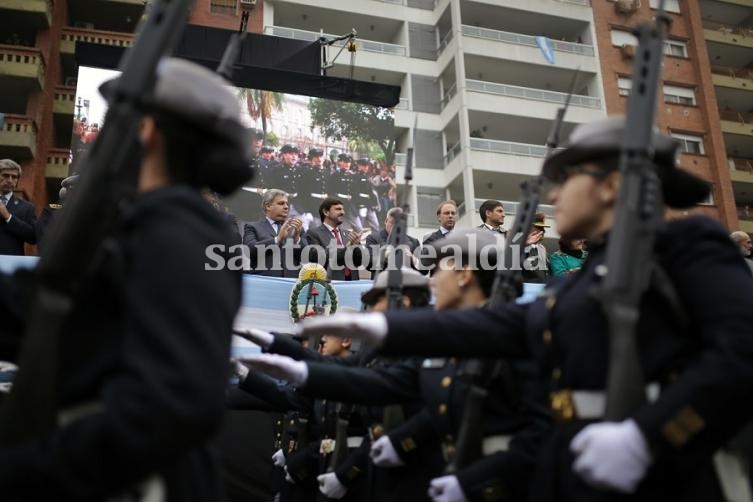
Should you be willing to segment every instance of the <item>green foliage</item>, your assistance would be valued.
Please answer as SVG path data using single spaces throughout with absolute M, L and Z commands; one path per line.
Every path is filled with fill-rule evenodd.
M 386 162 L 390 164 L 394 162 L 395 150 L 395 136 L 393 111 L 389 109 L 347 102 L 312 98 L 309 102 L 309 109 L 312 119 L 312 128 L 319 127 L 325 136 L 338 141 L 346 137 L 359 153 L 369 154 L 374 153 L 373 158 L 384 158 Z M 373 149 L 374 145 L 379 148 L 379 153 Z

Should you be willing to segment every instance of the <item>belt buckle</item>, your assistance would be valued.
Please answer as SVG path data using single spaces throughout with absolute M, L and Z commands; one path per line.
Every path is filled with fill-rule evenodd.
M 322 439 L 320 445 L 319 453 L 322 455 L 326 455 L 330 454 L 334 452 L 335 446 L 335 440 L 331 439 Z
M 450 440 L 446 440 L 442 442 L 442 450 L 445 461 L 449 463 L 453 460 L 456 454 L 456 448 L 454 442 Z
M 369 428 L 369 432 L 371 437 L 372 442 L 377 440 L 384 435 L 385 431 L 383 425 L 381 424 L 375 424 Z
M 550 406 L 555 420 L 560 422 L 572 420 L 576 418 L 576 411 L 571 391 L 568 388 L 550 393 Z

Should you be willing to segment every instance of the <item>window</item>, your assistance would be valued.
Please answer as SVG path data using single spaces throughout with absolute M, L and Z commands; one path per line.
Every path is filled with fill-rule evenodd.
M 615 29 L 610 32 L 612 44 L 615 46 L 621 47 L 625 45 L 630 45 L 637 46 L 638 42 L 635 36 L 631 33 L 626 31 L 620 30 Z
M 687 50 L 687 44 L 684 42 L 673 40 L 666 40 L 664 43 L 664 55 L 686 58 L 688 57 Z
M 632 82 L 629 78 L 623 77 L 618 77 L 618 92 L 620 96 L 629 96 L 632 84 Z
M 709 188 L 710 188 L 708 196 L 703 201 L 699 202 L 699 205 L 704 205 L 711 206 L 715 205 L 714 194 L 714 188 L 713 184 L 709 184 Z
M 695 91 L 693 88 L 687 87 L 668 85 L 664 85 L 664 99 L 666 103 L 673 103 L 683 105 L 696 105 Z
M 699 136 L 682 134 L 672 133 L 671 136 L 675 139 L 679 141 L 681 146 L 680 151 L 682 153 L 701 155 L 705 154 L 703 143 L 703 138 Z
M 680 9 L 679 0 L 665 0 L 664 4 L 664 8 L 666 12 L 676 13 L 680 13 Z M 661 0 L 649 0 L 650 8 L 653 9 L 658 9 Z

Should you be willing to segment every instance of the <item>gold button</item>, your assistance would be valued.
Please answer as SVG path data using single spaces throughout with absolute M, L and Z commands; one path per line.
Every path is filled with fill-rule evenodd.
M 290 423 L 291 426 L 295 424 L 295 421 L 293 420 L 291 420 Z
M 442 378 L 441 382 L 441 386 L 445 388 L 449 387 L 452 381 L 451 377 L 447 376 L 446 376 Z
M 554 368 L 554 369 L 552 372 L 552 378 L 556 380 L 560 379 L 562 373 L 560 368 Z
M 547 329 L 545 329 L 542 334 L 543 342 L 547 345 L 551 344 L 552 340 L 552 334 L 551 330 Z
M 438 406 L 438 411 L 440 415 L 445 415 L 447 412 L 447 405 L 443 403 Z
M 556 297 L 553 295 L 547 297 L 545 307 L 549 310 L 550 310 L 555 306 L 556 302 Z

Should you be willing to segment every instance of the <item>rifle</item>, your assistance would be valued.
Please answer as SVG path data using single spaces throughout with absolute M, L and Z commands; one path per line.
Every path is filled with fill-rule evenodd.
M 511 373 L 509 366 L 504 360 L 468 360 L 463 369 L 463 377 L 470 381 L 462 420 L 457 437 L 455 453 L 444 470 L 449 474 L 454 473 L 482 456 L 483 429 L 481 425 L 483 418 L 483 406 L 488 394 L 488 388 L 492 381 L 504 372 Z M 514 301 L 522 292 L 522 273 L 520 266 L 525 256 L 525 240 L 534 220 L 540 197 L 540 192 L 545 178 L 540 175 L 532 179 L 521 182 L 521 197 L 513 224 L 508 232 L 509 238 L 505 240 L 503 251 L 504 266 L 497 268 L 487 308 L 496 308 Z M 576 70 L 571 83 L 570 91 L 563 106 L 558 109 L 546 141 L 548 157 L 553 153 L 559 143 L 559 136 L 566 111 L 575 88 L 579 71 Z M 505 388 L 508 399 L 514 399 L 518 392 L 513 388 Z
M 652 141 L 657 91 L 660 77 L 665 31 L 670 21 L 664 10 L 662 0 L 656 15 L 656 25 L 643 24 L 634 31 L 639 43 L 634 65 L 631 93 L 629 99 L 619 166 L 621 175 L 620 190 L 615 210 L 615 221 L 606 250 L 606 274 L 598 295 L 609 326 L 609 368 L 607 378 L 607 400 L 605 416 L 606 420 L 623 420 L 646 400 L 645 384 L 635 339 L 640 300 L 647 289 L 651 279 L 655 234 L 663 219 L 661 186 L 652 159 Z
M 249 12 L 244 10 L 242 13 L 241 20 L 238 32 L 231 34 L 229 41 L 216 72 L 227 80 L 232 82 L 232 77 L 235 66 L 240 54 L 243 43 L 247 37 L 247 25 L 249 16 Z
M 349 423 L 349 415 L 352 410 L 350 405 L 347 406 L 341 403 L 337 403 L 334 414 L 336 421 L 335 442 L 334 449 L 331 455 L 328 467 L 326 472 L 334 472 L 338 466 L 348 456 L 348 447 L 347 440 L 348 436 L 347 431 Z
M 78 188 L 49 228 L 49 237 L 34 274 L 33 288 L 24 339 L 19 358 L 19 370 L 13 390 L 0 409 L 0 445 L 13 445 L 55 428 L 58 402 L 55 386 L 57 375 L 58 341 L 61 327 L 73 308 L 82 277 L 94 261 L 95 254 L 111 231 L 113 224 L 125 203 L 135 195 L 139 166 L 137 159 L 139 150 L 138 133 L 141 99 L 154 88 L 156 67 L 161 58 L 171 52 L 180 36 L 189 16 L 190 0 L 157 0 L 151 7 L 149 15 L 142 23 L 138 37 L 121 62 L 122 75 L 114 85 L 104 126 L 83 164 Z

